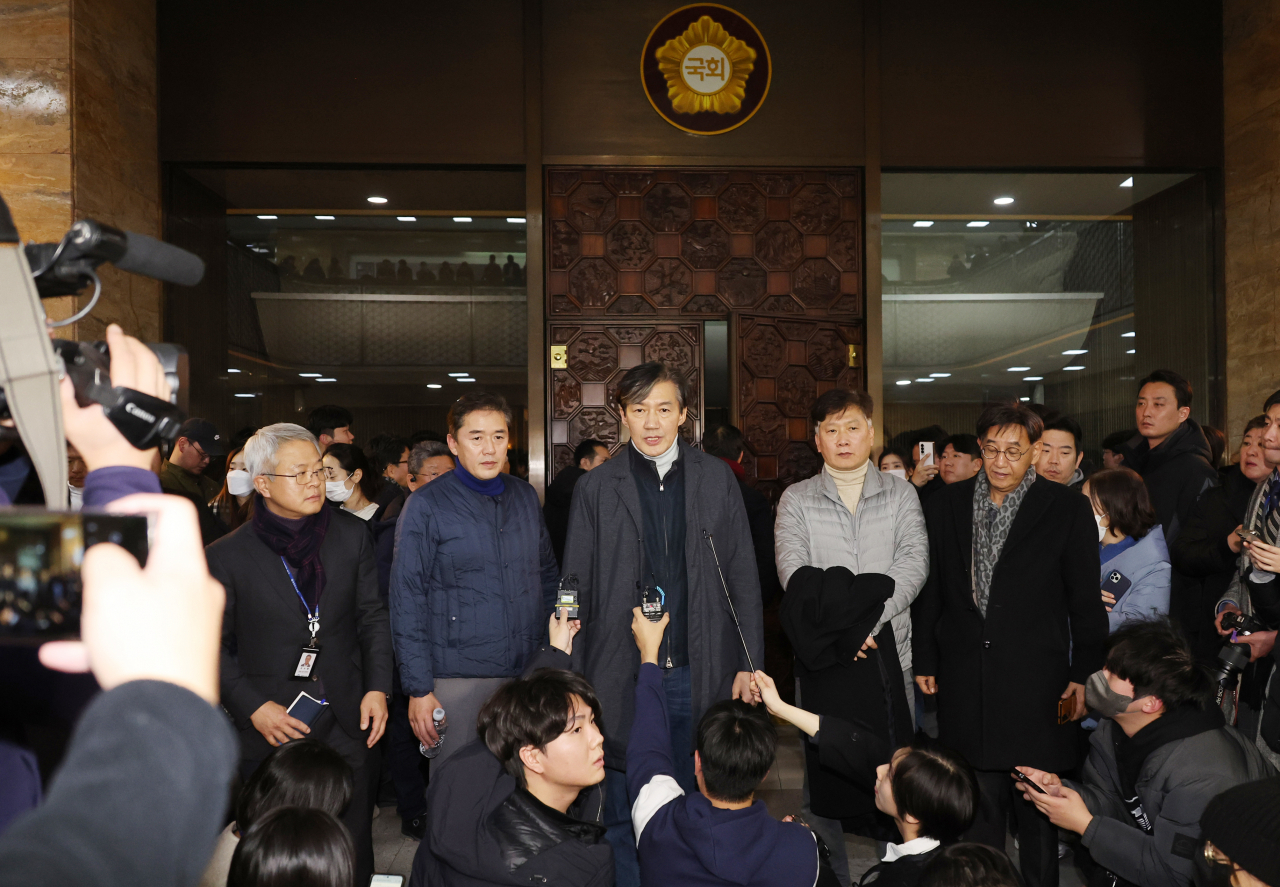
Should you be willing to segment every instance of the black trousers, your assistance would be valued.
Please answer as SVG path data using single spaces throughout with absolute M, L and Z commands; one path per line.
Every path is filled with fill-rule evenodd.
M 395 674 L 386 735 L 381 745 L 385 746 L 386 766 L 395 790 L 397 801 L 397 813 L 405 823 L 426 814 L 427 759 L 420 752 L 418 739 L 413 732 L 408 715 L 409 697 L 403 692 L 397 670 Z
M 980 794 L 978 811 L 973 824 L 965 836 L 965 840 L 985 844 L 1004 852 L 1010 816 L 1016 821 L 1021 873 L 1027 887 L 1057 887 L 1059 880 L 1058 840 L 1056 827 L 1029 802 L 1024 799 L 1009 771 L 980 771 L 976 772 Z
M 379 768 L 378 757 L 366 747 L 366 737 L 352 738 L 338 724 L 330 710 L 326 707 L 312 727 L 309 738 L 318 740 L 335 749 L 352 768 L 354 776 L 354 788 L 351 801 L 341 818 L 352 838 L 355 851 L 355 886 L 368 885 L 374 870 L 374 856 L 372 838 L 372 817 Z M 262 735 L 251 727 L 240 732 L 241 748 L 240 774 L 246 782 L 257 767 L 273 750 Z

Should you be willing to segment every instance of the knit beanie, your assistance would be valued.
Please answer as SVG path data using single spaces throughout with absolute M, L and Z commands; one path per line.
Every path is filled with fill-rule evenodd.
M 1208 804 L 1202 816 L 1201 825 L 1203 837 L 1224 853 L 1230 860 L 1267 885 L 1280 885 L 1280 777 L 1240 784 L 1219 794 Z

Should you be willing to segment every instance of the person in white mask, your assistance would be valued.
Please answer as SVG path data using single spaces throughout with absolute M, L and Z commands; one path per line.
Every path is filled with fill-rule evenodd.
M 67 452 L 68 471 L 69 511 L 80 511 L 82 507 L 83 488 L 88 470 L 85 462 L 82 456 L 75 446 L 68 441 L 66 446 Z
M 326 477 L 326 498 L 332 503 L 364 520 L 370 520 L 378 510 L 376 480 L 370 469 L 367 458 L 361 449 L 352 444 L 329 444 L 324 454 L 323 461 Z
M 221 490 L 209 504 L 214 513 L 227 527 L 229 531 L 235 529 L 252 517 L 253 488 L 252 479 L 247 471 L 242 445 L 232 449 L 228 456 L 227 465 L 228 469 Z
M 1101 567 L 1100 583 L 1102 600 L 1108 611 L 1109 629 L 1113 632 L 1125 623 L 1134 620 L 1159 618 L 1169 612 L 1172 567 L 1162 528 L 1152 507 L 1146 485 L 1137 473 L 1126 467 L 1095 472 L 1084 484 L 1082 491 L 1091 502 L 1098 527 Z

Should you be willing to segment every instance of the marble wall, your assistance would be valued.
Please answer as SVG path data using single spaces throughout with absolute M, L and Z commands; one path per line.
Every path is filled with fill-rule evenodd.
M 1265 398 L 1280 386 L 1280 279 L 1280 6 L 1258 0 L 1225 0 L 1224 13 L 1225 223 L 1227 429 L 1233 445 L 1247 419 L 1258 414 Z
M 156 33 L 154 0 L 0 0 L 0 188 L 24 240 L 56 241 L 76 218 L 87 218 L 157 237 L 162 223 L 156 115 Z M 104 294 L 94 312 L 73 331 L 76 338 L 100 338 L 107 323 L 115 321 L 143 340 L 160 339 L 162 290 L 159 283 L 104 267 L 100 272 Z M 68 299 L 47 305 L 51 317 L 66 317 L 73 309 Z

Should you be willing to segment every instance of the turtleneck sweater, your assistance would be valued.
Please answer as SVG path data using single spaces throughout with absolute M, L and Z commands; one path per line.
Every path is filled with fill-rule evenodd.
M 659 456 L 650 456 L 642 451 L 632 442 L 638 453 L 655 464 L 656 471 L 660 479 L 664 479 L 679 454 L 679 440 L 678 436 L 668 450 Z
M 828 464 L 823 468 L 833 480 L 841 499 L 852 515 L 856 515 L 857 508 L 861 495 L 869 465 L 869 459 L 859 467 L 849 470 L 836 469 Z

